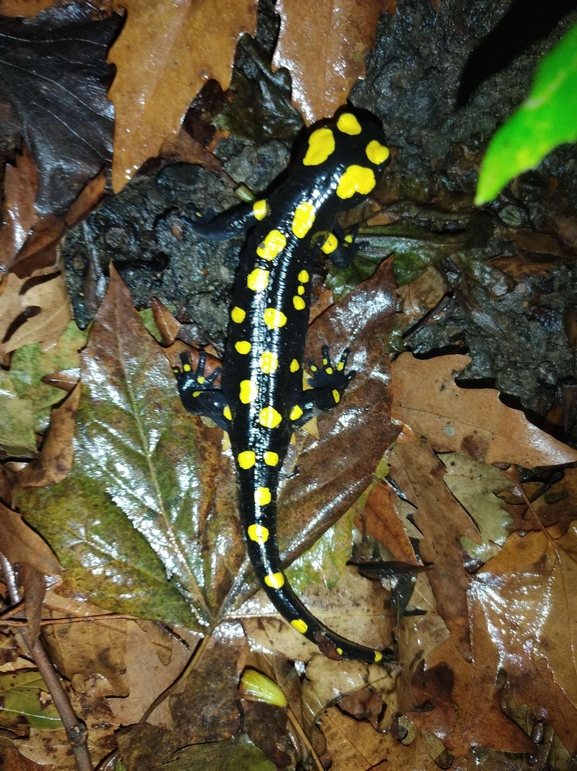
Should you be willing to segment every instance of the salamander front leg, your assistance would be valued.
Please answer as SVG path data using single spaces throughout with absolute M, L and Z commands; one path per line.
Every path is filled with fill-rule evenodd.
M 217 367 L 210 375 L 205 377 L 206 353 L 201 350 L 196 370 L 193 373 L 189 356 L 183 352 L 180 356 L 182 367 L 175 367 L 173 370 L 175 374 L 182 403 L 186 410 L 193 414 L 210 417 L 221 428 L 228 431 L 229 423 L 230 409 L 221 390 L 216 388 L 214 384 L 221 372 L 221 367 Z
M 367 244 L 367 242 L 356 242 L 355 239 L 358 228 L 355 226 L 347 236 L 339 225 L 335 224 L 333 232 L 327 234 L 325 240 L 319 244 L 321 251 L 328 256 L 333 264 L 340 268 L 346 267 L 351 263 L 357 252 Z
M 218 241 L 227 239 L 233 236 L 245 233 L 249 228 L 267 216 L 269 212 L 269 207 L 266 200 L 262 199 L 253 203 L 240 205 L 231 210 L 215 216 L 204 216 L 193 210 L 191 217 L 191 225 L 198 234 L 207 239 Z
M 346 372 L 346 363 L 350 352 L 349 348 L 344 350 L 336 366 L 333 365 L 330 356 L 328 346 L 324 345 L 322 349 L 322 366 L 318 366 L 313 360 L 309 361 L 309 367 L 313 375 L 307 380 L 314 389 L 304 391 L 301 399 L 292 409 L 290 415 L 294 428 L 298 428 L 320 412 L 328 411 L 339 403 L 345 390 L 352 379 L 356 375 L 355 371 Z

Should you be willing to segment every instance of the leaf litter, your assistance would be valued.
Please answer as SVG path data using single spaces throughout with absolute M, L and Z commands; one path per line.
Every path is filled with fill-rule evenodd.
M 533 752 L 531 714 L 520 711 L 519 700 L 546 717 L 570 752 L 574 751 L 575 670 L 571 600 L 574 595 L 573 468 L 561 480 L 520 483 L 489 463 L 535 466 L 575 463 L 575 453 L 531 424 L 520 411 L 504 406 L 493 391 L 462 389 L 453 380 L 469 360 L 462 356 L 423 361 L 404 353 L 393 365 L 394 394 L 382 358 L 391 323 L 392 283 L 364 285 L 311 329 L 308 357 L 317 355 L 321 341 L 336 345 L 357 335 L 354 366 L 371 377 L 354 381 L 347 413 L 322 419 L 317 435 L 301 435 L 292 451 L 294 476 L 285 479 L 280 520 L 281 543 L 294 580 L 315 612 L 349 636 L 374 634 L 382 641 L 396 630 L 400 667 L 389 673 L 348 662 L 328 662 L 306 645 L 256 596 L 235 517 L 234 479 L 218 433 L 182 412 L 164 356 L 139 325 L 126 292 L 114 277 L 83 357 L 83 389 L 74 444 L 72 434 L 78 388 L 53 411 L 52 424 L 38 455 L 34 429 L 44 430 L 41 413 L 60 400 L 39 389 L 46 346 L 64 338 L 44 321 L 31 331 L 47 338 L 15 338 L 9 362 L 14 403 L 27 410 L 28 438 L 7 446 L 9 456 L 37 457 L 18 477 L 17 503 L 37 530 L 46 536 L 65 566 L 64 583 L 48 594 L 53 614 L 86 615 L 86 611 L 61 601 L 68 595 L 173 625 L 172 631 L 151 624 L 146 633 L 131 620 L 53 626 L 50 639 L 54 660 L 97 715 L 115 727 L 144 711 L 154 697 L 147 693 L 121 717 L 121 703 L 134 688 L 143 646 L 163 677 L 151 677 L 158 693 L 166 687 L 169 661 L 178 673 L 201 635 L 221 621 L 192 671 L 149 721 L 119 736 L 124 760 L 132 770 L 165 752 L 163 768 L 187 768 L 208 762 L 237 768 L 241 758 L 252 767 L 273 768 L 262 752 L 284 763 L 253 725 L 251 736 L 260 750 L 240 733 L 236 685 L 246 662 L 254 659 L 291 693 L 290 701 L 312 740 L 312 749 L 298 745 L 299 758 L 329 757 L 335 769 L 464 767 L 472 746 L 517 753 Z M 353 518 L 359 553 L 381 561 L 389 554 L 408 565 L 429 566 L 415 576 L 409 614 L 397 620 L 380 581 L 368 581 L 346 562 Z M 22 184 L 11 179 L 13 208 L 22 200 L 22 214 L 3 238 L 10 260 L 34 224 L 22 159 Z M 8 511 L 17 531 L 6 551 L 20 539 L 23 559 L 56 573 L 57 565 L 13 509 Z M 435 306 L 442 288 L 435 273 L 434 286 L 403 292 L 414 316 Z M 401 431 L 389 461 L 391 474 L 381 465 L 368 493 L 350 508 L 373 478 L 379 459 Z M 110 729 L 92 749 L 96 759 L 115 747 Z M 304 683 L 284 656 L 308 662 Z M 259 713 L 281 735 L 282 715 Z M 31 737 L 28 755 L 42 759 L 42 742 Z M 324 580 L 341 595 L 339 606 L 319 584 Z M 389 295 L 388 303 L 367 303 L 371 291 Z M 133 660 L 132 680 L 122 679 L 127 660 Z M 183 741 L 213 741 L 183 749 Z M 63 740 L 59 764 L 68 768 Z M 345 321 L 349 314 L 359 325 L 358 332 Z M 186 522 L 185 508 L 193 511 L 193 522 Z M 532 237 L 530 249 L 544 248 Z M 326 531 L 348 509 L 348 515 Z

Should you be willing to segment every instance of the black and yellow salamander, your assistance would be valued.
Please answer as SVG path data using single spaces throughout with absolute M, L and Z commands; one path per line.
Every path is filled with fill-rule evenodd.
M 327 347 L 322 348 L 322 366 L 312 365 L 311 390 L 303 391 L 303 359 L 308 322 L 315 249 L 319 248 L 338 264 L 345 264 L 356 251 L 351 236 L 340 239 L 334 232 L 335 213 L 355 207 L 370 194 L 390 157 L 381 128 L 346 111 L 310 134 L 287 179 L 269 197 L 196 225 L 199 233 L 208 238 L 222 239 L 253 227 L 242 251 L 233 296 L 220 390 L 214 384 L 221 370 L 205 375 L 205 357 L 202 352 L 194 372 L 187 357 L 182 355 L 182 367 L 175 369 L 181 399 L 188 412 L 209 416 L 229 434 L 237 468 L 241 519 L 249 555 L 258 579 L 274 606 L 290 624 L 332 658 L 349 658 L 378 663 L 383 657 L 383 653 L 348 641 L 324 626 L 302 604 L 289 585 L 280 562 L 276 532 L 277 492 L 280 472 L 293 431 L 319 412 L 337 406 L 354 372 L 346 372 L 347 349 L 333 366 Z

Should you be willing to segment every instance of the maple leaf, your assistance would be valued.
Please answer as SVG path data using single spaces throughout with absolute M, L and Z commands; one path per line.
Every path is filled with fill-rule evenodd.
M 28 20 L 0 18 L 0 94 L 8 100 L 19 117 L 25 142 L 32 152 L 38 171 L 38 190 L 35 203 L 38 213 L 64 213 L 82 188 L 111 159 L 113 114 L 112 105 L 106 98 L 106 81 L 109 77 L 109 69 L 105 61 L 106 50 L 119 25 L 119 17 L 93 22 L 91 7 L 71 3 L 59 8 L 51 8 Z

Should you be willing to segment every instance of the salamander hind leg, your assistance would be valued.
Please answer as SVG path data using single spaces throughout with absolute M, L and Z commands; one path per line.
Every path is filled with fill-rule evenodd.
M 290 416 L 294 427 L 298 428 L 320 412 L 328 411 L 339 404 L 344 392 L 356 373 L 355 371 L 346 372 L 346 364 L 350 352 L 348 348 L 344 350 L 336 366 L 332 363 L 328 347 L 325 344 L 322 348 L 322 365 L 318 366 L 313 359 L 307 363 L 313 375 L 307 380 L 313 388 L 303 392 L 301 400 L 293 408 Z
M 180 354 L 181 366 L 173 369 L 176 378 L 181 400 L 185 409 L 193 414 L 209 417 L 224 430 L 228 430 L 230 417 L 230 409 L 227 405 L 225 397 L 221 390 L 214 385 L 221 372 L 221 367 L 217 367 L 210 375 L 205 375 L 206 359 L 206 352 L 200 351 L 198 364 L 194 373 L 188 355 L 184 353 Z

